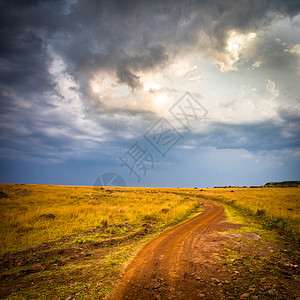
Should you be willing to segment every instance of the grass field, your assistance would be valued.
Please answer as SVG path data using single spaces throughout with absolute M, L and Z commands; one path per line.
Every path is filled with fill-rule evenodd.
M 300 188 L 242 188 L 188 189 L 114 188 L 35 185 L 16 185 L 0 184 L 1 197 L 0 202 L 1 208 L 0 213 L 1 223 L 0 232 L 1 236 L 0 245 L 0 253 L 22 250 L 30 246 L 54 240 L 66 235 L 77 234 L 93 227 L 103 227 L 114 224 L 126 223 L 140 225 L 146 222 L 155 222 L 161 225 L 165 225 L 180 221 L 198 207 L 198 203 L 193 196 L 197 196 L 209 199 L 213 199 L 225 203 L 238 206 L 248 210 L 255 215 L 263 217 L 271 222 L 280 224 L 298 235 L 300 234 Z M 47 218 L 49 214 L 55 215 L 55 219 Z
M 33 185 L 4 185 L 0 185 L 1 196 L 0 203 L 1 207 L 0 212 L 1 225 L 0 230 L 0 254 L 9 251 L 18 251 L 40 243 L 52 241 L 67 235 L 76 234 L 95 227 L 100 228 L 115 224 L 127 223 L 139 226 L 148 222 L 154 222 L 161 226 L 180 221 L 187 216 L 199 206 L 199 202 L 195 199 L 185 196 L 168 193 L 159 190 L 131 188 L 124 189 L 112 188 Z
M 34 185 L 18 185 L 0 184 L 0 238 L 1 267 L 0 278 L 0 298 L 11 299 L 104 299 L 113 289 L 126 266 L 144 244 L 168 228 L 195 215 L 201 211 L 202 207 L 198 200 L 207 199 L 219 201 L 232 208 L 232 215 L 245 222 L 243 217 L 239 218 L 237 208 L 241 208 L 250 213 L 258 221 L 257 226 L 250 226 L 248 230 L 256 230 L 263 223 L 284 225 L 285 229 L 299 237 L 299 210 L 300 188 L 237 188 L 191 189 L 133 188 L 87 187 Z M 273 220 L 281 220 L 278 224 Z
M 288 230 L 295 235 L 299 237 L 300 233 L 300 188 L 294 187 L 292 188 L 223 188 L 205 189 L 199 192 L 200 197 L 213 200 L 220 201 L 225 204 L 231 205 L 235 207 L 239 207 L 249 212 L 253 215 L 264 221 L 265 225 L 270 228 L 276 228 L 276 227 Z
M 103 299 L 110 293 L 125 267 L 143 245 L 162 231 L 198 213 L 202 208 L 197 199 L 191 196 L 171 193 L 172 189 L 115 188 L 30 185 L 16 185 L 0 184 L 0 216 L 1 220 L 0 233 L 1 252 L 0 269 L 0 298 L 11 299 L 64 299 L 68 298 Z

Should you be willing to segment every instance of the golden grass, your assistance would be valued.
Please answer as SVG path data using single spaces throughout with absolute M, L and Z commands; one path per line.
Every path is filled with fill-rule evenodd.
M 0 184 L 0 190 L 10 198 L 1 197 L 0 202 L 0 216 L 1 220 L 0 233 L 0 253 L 18 251 L 45 242 L 55 240 L 63 236 L 80 233 L 90 228 L 122 223 L 141 224 L 148 222 L 155 222 L 160 225 L 177 222 L 188 216 L 200 204 L 195 198 L 169 193 L 169 189 L 131 188 L 113 188 L 62 186 L 32 185 L 18 185 Z M 46 219 L 41 215 L 53 214 L 55 219 Z
M 238 206 L 248 210 L 256 215 L 260 215 L 271 220 L 274 219 L 279 219 L 286 220 L 290 230 L 297 234 L 300 234 L 300 188 L 293 187 L 295 188 L 224 188 L 204 189 L 204 191 L 199 191 L 198 194 L 203 196 L 203 198 L 219 200 L 225 203 L 233 203 Z
M 80 233 L 90 228 L 122 223 L 126 222 L 132 224 L 140 225 L 147 222 L 154 222 L 160 225 L 177 222 L 187 217 L 199 204 L 194 197 L 198 196 L 203 198 L 222 201 L 224 203 L 233 203 L 256 214 L 258 210 L 263 211 L 264 217 L 271 219 L 279 218 L 288 221 L 289 229 L 298 234 L 300 233 L 300 188 L 237 188 L 197 189 L 165 189 L 143 188 L 119 188 L 107 187 L 103 188 L 67 186 L 25 185 L 0 184 L 0 189 L 3 193 L 0 202 L 0 237 L 0 254 L 9 251 L 18 251 L 41 243 L 55 240 L 63 236 Z M 40 216 L 50 214 L 55 215 L 55 219 L 46 219 Z M 6 193 L 10 198 L 3 197 Z

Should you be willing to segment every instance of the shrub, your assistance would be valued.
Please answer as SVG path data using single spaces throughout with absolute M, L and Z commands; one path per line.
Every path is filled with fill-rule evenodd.
M 257 209 L 256 215 L 258 216 L 262 216 L 265 215 L 266 212 L 265 209 Z
M 102 228 L 104 228 L 108 226 L 108 220 L 106 219 L 102 219 L 100 223 Z

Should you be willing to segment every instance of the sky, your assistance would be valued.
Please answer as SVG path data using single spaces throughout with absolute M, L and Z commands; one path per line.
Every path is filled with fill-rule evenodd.
M 271 181 L 300 180 L 300 2 L 296 0 L 219 0 L 113 1 L 80 0 L 40 1 L 0 1 L 0 183 L 62 184 L 71 185 L 115 185 L 171 187 L 208 187 L 230 185 L 244 186 L 261 185 Z

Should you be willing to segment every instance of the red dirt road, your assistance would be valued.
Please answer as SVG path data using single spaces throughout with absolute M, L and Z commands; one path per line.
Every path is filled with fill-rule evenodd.
M 122 279 L 111 299 L 117 300 L 126 299 L 198 299 L 204 296 L 199 289 L 199 281 L 202 278 L 197 278 L 198 269 L 202 267 L 202 273 L 206 266 L 200 260 L 205 260 L 200 250 L 205 246 L 202 239 L 205 235 L 212 232 L 227 227 L 224 223 L 218 223 L 225 219 L 224 214 L 224 209 L 222 205 L 213 201 L 201 200 L 205 206 L 204 212 L 190 220 L 174 227 L 163 233 L 148 243 L 138 254 L 131 264 L 128 266 Z

